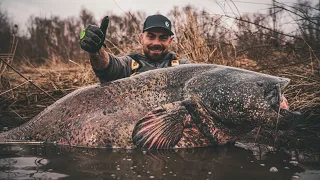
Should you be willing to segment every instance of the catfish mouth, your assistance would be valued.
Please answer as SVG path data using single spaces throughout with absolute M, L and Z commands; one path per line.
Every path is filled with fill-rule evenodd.
M 292 124 L 296 124 L 300 121 L 302 116 L 301 116 L 300 112 L 292 111 L 290 110 L 288 102 L 284 95 L 281 93 L 284 88 L 289 84 L 287 83 L 283 84 L 282 83 L 282 87 L 280 87 L 280 84 L 277 84 L 272 90 L 267 93 L 265 97 L 268 102 L 269 102 L 271 107 L 278 115 L 279 116 L 280 114 L 281 119 L 282 120 L 278 121 L 280 129 L 285 130 L 291 127 Z
M 280 84 L 277 84 L 271 91 L 267 92 L 265 98 L 270 104 L 271 108 L 277 112 L 281 112 L 283 108 L 285 110 L 289 110 L 289 105 L 287 100 L 285 96 L 281 93 L 283 89 L 287 86 L 287 83 L 280 87 Z

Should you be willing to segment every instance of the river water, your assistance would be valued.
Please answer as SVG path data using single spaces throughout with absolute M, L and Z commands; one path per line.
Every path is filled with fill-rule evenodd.
M 96 180 L 105 179 L 194 179 L 200 180 L 213 179 L 217 180 L 222 179 L 230 180 L 241 179 L 251 180 L 258 179 L 276 180 L 289 179 L 320 180 L 320 175 L 319 156 L 314 154 L 291 152 L 275 151 L 270 147 L 236 143 L 236 146 L 170 150 L 159 150 L 145 151 L 136 149 L 132 150 L 116 149 L 111 150 L 105 149 L 95 149 L 73 148 L 63 146 L 45 145 L 0 145 L 0 179 L 92 179 Z

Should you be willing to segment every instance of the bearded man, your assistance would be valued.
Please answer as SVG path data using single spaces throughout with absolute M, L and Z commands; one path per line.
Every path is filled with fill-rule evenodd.
M 89 25 L 82 33 L 80 39 L 80 44 L 81 48 L 89 53 L 91 65 L 96 75 L 99 79 L 101 83 L 111 81 L 122 78 L 129 77 L 138 73 L 154 69 L 170 67 L 182 64 L 191 63 L 186 59 L 180 59 L 178 60 L 174 52 L 169 51 L 170 46 L 172 43 L 174 34 L 171 29 L 171 21 L 166 17 L 159 14 L 155 14 L 147 17 L 144 23 L 142 32 L 140 35 L 140 42 L 141 42 L 144 54 L 134 53 L 129 53 L 125 56 L 119 57 L 107 52 L 104 48 L 101 48 L 104 43 L 106 31 L 109 19 L 104 18 L 100 27 L 92 25 Z

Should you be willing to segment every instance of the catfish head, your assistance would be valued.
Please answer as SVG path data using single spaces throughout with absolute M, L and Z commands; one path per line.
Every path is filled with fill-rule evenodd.
M 189 80 L 185 87 L 186 96 L 195 104 L 192 115 L 203 134 L 219 144 L 224 144 L 228 142 L 233 141 L 256 127 L 263 126 L 275 127 L 278 122 L 279 128 L 287 126 L 299 117 L 300 113 L 290 111 L 284 97 L 281 93 L 284 88 L 289 84 L 290 80 L 288 79 L 235 68 L 231 68 L 217 67 L 216 69 L 203 73 Z

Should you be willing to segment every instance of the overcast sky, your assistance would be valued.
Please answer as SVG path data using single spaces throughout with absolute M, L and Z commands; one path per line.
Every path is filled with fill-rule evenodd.
M 116 14 L 122 14 L 130 10 L 133 11 L 144 11 L 147 15 L 149 14 L 160 13 L 166 15 L 175 6 L 184 6 L 188 4 L 192 5 L 200 9 L 204 9 L 213 14 L 237 13 L 237 9 L 241 13 L 268 13 L 268 8 L 272 2 L 272 0 L 232 0 L 234 1 L 226 0 L 0 0 L 0 2 L 2 9 L 6 10 L 15 23 L 23 27 L 30 15 L 43 16 L 60 15 L 61 17 L 78 16 L 81 8 L 84 7 L 94 14 L 97 20 L 101 19 L 108 12 L 112 12 Z M 297 2 L 297 0 L 278 0 L 276 1 L 290 5 Z M 315 5 L 319 0 L 313 0 Z

